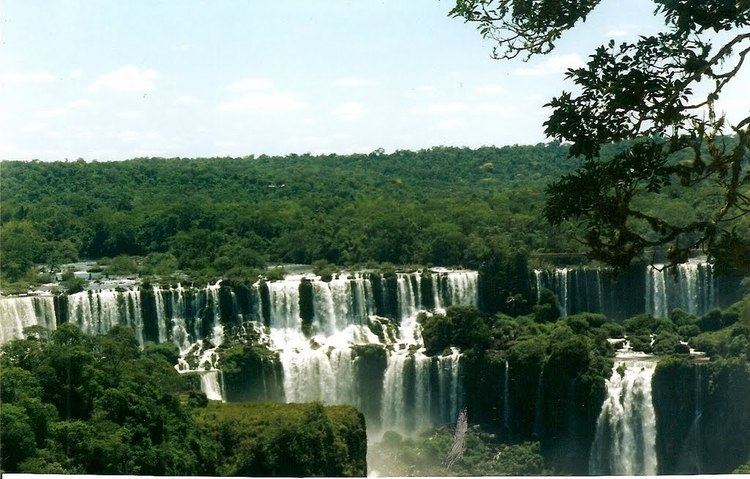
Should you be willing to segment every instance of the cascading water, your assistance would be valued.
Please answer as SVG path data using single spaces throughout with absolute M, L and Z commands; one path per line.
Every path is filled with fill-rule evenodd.
M 712 265 L 698 259 L 692 259 L 687 262 L 677 265 L 675 272 L 665 269 L 665 265 L 657 264 L 647 268 L 646 312 L 658 317 L 666 317 L 672 309 L 679 308 L 696 315 L 701 315 L 716 306 L 714 293 L 715 285 Z
M 24 297 L 0 298 L 0 345 L 10 340 L 23 338 L 23 330 L 30 326 L 40 325 L 50 330 L 56 329 L 56 318 L 54 306 L 54 298 L 50 296 L 28 296 Z
M 433 424 L 453 421 L 460 407 L 460 353 L 455 349 L 448 355 L 435 358 L 425 355 L 417 313 L 422 310 L 422 276 L 418 273 L 397 273 L 395 277 L 398 335 L 395 345 L 386 337 L 379 338 L 366 324 L 376 312 L 373 288 L 368 278 L 360 274 L 341 274 L 328 282 L 307 278 L 312 283 L 314 316 L 312 337 L 304 336 L 299 326 L 299 310 L 288 306 L 299 302 L 299 287 L 302 277 L 289 277 L 276 285 L 269 283 L 269 294 L 273 305 L 269 337 L 270 347 L 278 352 L 283 371 L 283 387 L 286 400 L 290 402 L 319 401 L 330 404 L 357 404 L 361 402 L 354 380 L 356 353 L 352 348 L 365 345 L 377 345 L 386 348 L 386 362 L 378 421 L 384 430 L 392 429 L 405 433 L 426 428 Z M 437 285 L 433 290 L 434 303 L 439 306 L 456 304 L 477 305 L 477 273 L 441 270 L 431 273 L 430 284 Z M 296 318 L 282 318 L 278 317 L 280 309 Z
M 656 317 L 666 317 L 668 311 L 667 300 L 667 295 L 665 275 L 665 271 L 659 269 L 662 265 L 656 265 L 647 269 L 646 288 L 646 312 Z
M 123 292 L 119 292 L 111 290 L 87 291 L 76 293 L 68 296 L 68 321 L 76 323 L 85 334 L 104 334 L 117 324 L 130 326 L 134 331 L 140 344 L 143 345 L 143 327 L 140 291 L 136 289 L 131 289 Z
M 693 258 L 671 270 L 660 264 L 635 266 L 617 276 L 611 276 L 609 268 L 582 267 L 574 268 L 538 269 L 533 271 L 537 294 L 537 302 L 541 299 L 541 289 L 546 288 L 555 292 L 560 303 L 561 314 L 565 316 L 587 311 L 604 313 L 612 319 L 622 319 L 646 312 L 657 317 L 666 317 L 672 309 L 679 308 L 695 315 L 701 315 L 718 306 L 713 266 L 703 258 Z
M 206 394 L 207 400 L 224 401 L 223 390 L 221 378 L 221 372 L 217 370 L 211 370 L 199 373 L 201 381 L 201 389 Z
M 227 288 L 224 300 L 220 282 L 203 288 L 176 286 L 149 286 L 147 290 L 132 287 L 126 290 L 92 290 L 69 295 L 66 302 L 65 317 L 89 334 L 103 334 L 118 324 L 132 327 L 141 346 L 147 341 L 172 342 L 179 347 L 180 357 L 177 368 L 180 372 L 199 374 L 203 390 L 210 399 L 223 400 L 226 395 L 216 349 L 223 343 L 225 322 L 232 321 L 241 329 L 251 328 L 278 358 L 279 368 L 263 368 L 256 384 L 280 384 L 287 402 L 320 401 L 329 404 L 350 404 L 359 406 L 370 402 L 373 422 L 382 424 L 382 428 L 408 433 L 455 420 L 462 405 L 461 354 L 456 348 L 438 357 L 426 356 L 417 315 L 422 311 L 441 312 L 450 305 L 478 305 L 478 274 L 472 271 L 436 270 L 385 276 L 368 273 L 339 273 L 329 281 L 310 275 L 290 275 L 282 280 L 257 283 L 243 290 Z M 22 336 L 23 327 L 38 325 L 54 330 L 57 322 L 52 295 L 31 297 L 3 298 L 0 302 L 1 341 Z M 356 364 L 362 361 L 357 352 L 363 347 L 375 348 L 384 355 L 377 401 L 357 382 L 363 373 Z M 267 390 L 257 397 L 279 397 Z
M 594 441 L 591 448 L 589 472 L 594 475 L 657 475 L 656 436 L 656 420 L 652 401 L 651 382 L 656 365 L 656 359 L 645 355 L 629 354 L 619 356 L 615 363 L 612 375 L 606 383 L 607 394 L 598 419 Z

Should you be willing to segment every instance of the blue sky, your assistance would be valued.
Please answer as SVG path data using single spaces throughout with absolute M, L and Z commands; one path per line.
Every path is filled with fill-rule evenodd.
M 659 29 L 660 21 L 652 15 L 653 3 L 645 0 L 605 1 L 584 24 L 566 34 L 552 54 L 524 63 L 491 60 L 491 44 L 483 41 L 472 25 L 447 17 L 451 2 L 435 0 L 341 1 L 160 1 L 3 0 L 0 22 L 0 159 L 60 159 L 115 160 L 141 156 L 198 156 L 301 153 L 368 152 L 381 147 L 387 151 L 445 145 L 467 146 L 523 144 L 545 141 L 542 126 L 546 113 L 542 105 L 566 86 L 562 73 L 565 67 L 580 64 L 593 49 L 613 36 L 619 40 Z

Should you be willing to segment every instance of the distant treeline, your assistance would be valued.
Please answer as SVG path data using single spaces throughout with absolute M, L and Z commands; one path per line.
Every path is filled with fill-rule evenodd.
M 557 142 L 532 146 L 488 147 L 476 149 L 439 147 L 426 150 L 347 155 L 182 159 L 144 158 L 118 162 L 2 162 L 2 255 L 6 282 L 24 278 L 33 263 L 60 264 L 78 259 L 152 254 L 149 260 L 161 272 L 180 269 L 196 274 L 218 276 L 236 268 L 257 268 L 269 262 L 309 263 L 321 259 L 339 265 L 368 263 L 459 265 L 475 267 L 499 255 L 518 252 L 581 252 L 581 245 L 572 238 L 573 227 L 551 228 L 542 215 L 545 184 L 575 169 L 576 161 L 567 158 L 567 148 Z M 673 206 L 675 216 L 695 215 L 701 204 L 686 197 Z

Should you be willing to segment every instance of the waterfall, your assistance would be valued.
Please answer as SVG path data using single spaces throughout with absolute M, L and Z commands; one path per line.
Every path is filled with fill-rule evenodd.
M 190 347 L 192 342 L 190 337 L 186 320 L 188 316 L 188 312 L 186 304 L 185 291 L 179 282 L 176 288 L 168 290 L 168 294 L 170 299 L 169 304 L 171 312 L 171 323 L 172 325 L 170 333 L 172 342 L 179 347 L 180 351 L 184 354 Z
M 406 350 L 396 351 L 389 355 L 384 380 L 381 414 L 382 427 L 384 431 L 393 430 L 403 434 L 409 434 L 422 431 L 436 424 L 447 424 L 455 421 L 462 406 L 462 396 L 460 372 L 460 352 L 454 347 L 449 355 L 436 357 L 428 357 L 421 352 L 411 353 Z M 437 385 L 432 380 L 433 370 L 437 377 Z M 411 404 L 412 408 L 407 408 L 406 404 Z
M 76 293 L 68 296 L 68 320 L 76 323 L 85 334 L 105 334 L 113 327 L 119 324 L 126 325 L 133 329 L 139 343 L 143 346 L 143 327 L 140 291 L 136 289 L 132 289 L 122 292 L 110 290 L 87 291 Z
M 278 328 L 283 328 L 300 329 L 301 323 L 299 304 L 299 290 L 301 277 L 291 277 L 283 280 L 268 282 L 267 284 L 270 300 L 270 321 L 271 327 Z
M 667 295 L 665 275 L 666 271 L 663 269 L 664 265 L 656 265 L 647 267 L 646 292 L 646 312 L 656 317 L 665 317 L 668 311 L 667 300 Z
M 677 265 L 675 271 L 666 269 L 664 264 L 657 264 L 647 267 L 646 276 L 646 312 L 656 317 L 667 317 L 672 309 L 678 308 L 695 315 L 701 315 L 716 307 L 714 289 L 713 266 L 701 258 L 694 258 L 684 263 Z
M 221 378 L 221 371 L 217 370 L 211 370 L 200 373 L 201 385 L 201 389 L 209 400 L 224 401 L 223 388 L 223 382 Z
M 284 375 L 283 385 L 286 400 L 293 403 L 319 401 L 329 404 L 354 404 L 354 379 L 352 353 L 350 349 L 332 349 L 328 351 L 309 348 L 287 349 L 279 353 Z
M 416 315 L 417 309 L 416 297 L 411 279 L 411 275 L 406 273 L 397 273 L 397 298 L 399 307 L 400 317 L 402 320 Z
M 604 296 L 602 278 L 601 274 L 602 272 L 598 267 L 595 271 L 596 277 L 597 301 L 598 306 L 596 311 L 603 312 L 605 311 Z
M 557 283 L 556 291 L 559 291 L 558 298 L 560 301 L 560 314 L 563 316 L 567 316 L 569 311 L 568 306 L 568 299 L 569 295 L 568 288 L 568 277 L 571 271 L 569 268 L 560 268 L 555 271 L 555 283 Z
M 314 296 L 314 308 L 315 320 L 320 328 L 330 334 L 343 330 L 350 325 L 365 325 L 373 309 L 372 289 L 369 280 L 364 278 L 361 274 L 356 274 L 350 277 L 347 273 L 343 273 L 327 283 L 318 279 L 312 281 Z
M 239 331 L 253 330 L 278 359 L 277 368 L 259 370 L 258 387 L 281 385 L 286 402 L 318 401 L 329 404 L 371 405 L 368 420 L 382 424 L 382 430 L 392 429 L 407 434 L 441 424 L 453 423 L 463 405 L 462 355 L 456 348 L 441 356 L 426 356 L 418 317 L 419 312 L 442 313 L 448 305 L 478 305 L 478 274 L 474 271 L 435 268 L 418 272 L 398 272 L 392 280 L 373 273 L 341 272 L 328 281 L 310 274 L 289 275 L 282 280 L 257 283 L 246 289 L 227 288 L 219 283 L 198 287 L 153 285 L 142 296 L 140 288 L 91 290 L 68 295 L 66 317 L 87 334 L 104 334 L 117 325 L 131 326 L 141 346 L 146 338 L 162 342 L 170 341 L 179 347 L 178 372 L 200 374 L 202 388 L 209 398 L 217 400 L 224 398 L 223 374 L 217 369 L 219 350 L 225 336 L 223 318 L 228 318 Z M 0 301 L 1 342 L 20 337 L 24 327 L 37 324 L 53 329 L 56 324 L 53 296 L 4 298 Z M 382 353 L 375 369 L 356 370 L 360 347 L 373 346 Z M 361 374 L 369 375 L 368 381 L 382 381 L 376 400 L 364 397 L 369 393 L 357 383 Z M 388 333 L 381 338 L 370 329 L 371 323 L 388 328 Z M 380 307 L 392 318 L 377 317 Z M 257 397 L 270 397 L 267 390 Z
M 382 424 L 384 430 L 394 430 L 399 431 L 404 423 L 405 399 L 404 394 L 405 388 L 404 380 L 405 376 L 404 372 L 408 358 L 407 354 L 391 354 L 388 359 L 384 380 L 381 418 Z
M 699 317 L 717 306 L 717 287 L 712 264 L 708 263 L 705 257 L 691 259 L 673 268 L 665 268 L 666 264 L 636 265 L 616 277 L 607 274 L 611 269 L 604 267 L 555 268 L 546 270 L 538 269 L 533 272 L 537 293 L 537 301 L 541 300 L 541 290 L 545 288 L 552 290 L 559 298 L 561 314 L 566 316 L 586 311 L 605 313 L 612 319 L 622 319 L 645 312 L 656 317 L 667 317 L 671 310 L 678 308 Z
M 478 301 L 477 278 L 478 273 L 473 271 L 461 271 L 446 275 L 448 295 L 448 304 L 453 305 L 476 305 Z
M 23 330 L 30 326 L 40 326 L 53 331 L 56 327 L 56 317 L 54 307 L 54 298 L 50 296 L 27 296 L 23 297 L 0 298 L 0 345 L 12 339 L 20 339 L 24 337 Z
M 431 285 L 433 296 L 434 307 L 437 312 L 444 309 L 443 303 L 441 299 L 440 293 L 439 276 L 435 274 L 431 274 Z
M 439 370 L 440 385 L 439 398 L 444 400 L 438 415 L 441 423 L 452 423 L 456 421 L 459 411 L 463 407 L 460 374 L 460 360 L 461 356 L 459 350 L 455 348 L 451 348 L 451 354 L 446 356 L 441 356 L 437 358 Z
M 598 418 L 595 436 L 591 449 L 589 471 L 593 475 L 657 475 L 656 436 L 655 414 L 652 401 L 651 382 L 657 361 L 649 358 L 640 359 L 621 359 L 616 361 L 612 375 L 606 383 L 607 395 Z
M 157 286 L 152 287 L 155 300 L 157 325 L 158 329 L 158 339 L 159 343 L 167 341 L 168 337 L 167 328 L 167 322 L 168 320 L 166 312 L 166 304 L 165 306 L 162 290 Z

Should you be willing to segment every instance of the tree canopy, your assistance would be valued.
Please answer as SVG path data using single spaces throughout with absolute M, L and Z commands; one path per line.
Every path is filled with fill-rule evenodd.
M 613 39 L 595 50 L 584 67 L 568 70 L 565 76 L 576 84 L 577 93 L 563 92 L 547 104 L 553 111 L 545 124 L 547 136 L 569 143 L 569 156 L 582 161 L 575 172 L 563 175 L 548 186 L 544 215 L 553 225 L 572 220 L 582 223 L 589 256 L 623 268 L 651 247 L 667 247 L 671 265 L 686 261 L 691 249 L 702 248 L 715 259 L 720 267 L 750 268 L 750 153 L 750 115 L 731 124 L 715 106 L 726 86 L 739 73 L 750 50 L 750 0 L 655 0 L 655 14 L 664 19 L 664 29 L 657 34 L 640 36 L 636 41 L 616 43 Z M 500 60 L 550 53 L 563 33 L 579 24 L 600 2 L 596 0 L 457 0 L 451 15 L 477 24 L 481 35 L 496 42 L 493 55 Z M 670 201 L 672 188 L 689 189 L 705 188 L 710 192 L 702 201 L 705 207 L 701 214 L 672 218 L 660 206 Z M 602 156 L 602 146 L 614 143 L 623 144 L 623 150 L 611 157 Z M 656 196 L 660 202 L 646 201 Z

